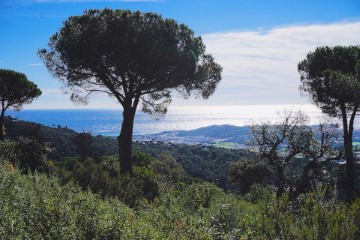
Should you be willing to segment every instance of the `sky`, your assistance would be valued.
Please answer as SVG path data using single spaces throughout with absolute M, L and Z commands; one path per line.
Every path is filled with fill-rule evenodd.
M 82 14 L 85 9 L 101 9 L 105 8 L 139 10 L 143 12 L 156 12 L 166 18 L 171 18 L 190 27 L 197 35 L 202 37 L 208 51 L 223 68 L 222 79 L 215 93 L 207 100 L 195 99 L 183 100 L 179 94 L 174 94 L 172 105 L 179 106 L 214 106 L 284 104 L 306 104 L 310 103 L 308 95 L 302 96 L 299 91 L 300 79 L 296 65 L 307 56 L 305 55 L 320 46 L 353 45 L 360 45 L 360 0 L 225 0 L 110 0 L 106 1 L 92 0 L 0 0 L 0 68 L 9 69 L 23 73 L 41 89 L 43 94 L 31 104 L 23 107 L 27 109 L 111 108 L 119 108 L 119 103 L 105 95 L 92 96 L 88 105 L 74 105 L 70 100 L 69 95 L 63 94 L 61 90 L 62 85 L 49 73 L 37 54 L 37 49 L 46 48 L 51 35 L 57 32 L 68 17 Z

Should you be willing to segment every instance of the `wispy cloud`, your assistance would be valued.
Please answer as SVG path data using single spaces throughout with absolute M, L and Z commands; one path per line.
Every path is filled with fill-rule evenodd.
M 46 89 L 42 89 L 42 95 L 48 95 L 55 96 L 53 95 L 59 96 L 63 96 L 63 94 L 60 88 L 44 88 Z
M 39 67 L 44 65 L 41 63 L 31 63 L 33 64 L 29 64 L 24 67 Z
M 33 0 L 34 2 L 39 3 L 43 3 L 60 2 L 162 2 L 165 0 Z
M 298 87 L 300 83 L 299 76 L 297 69 L 297 64 L 306 57 L 307 53 L 320 46 L 351 45 L 359 45 L 360 27 L 360 21 L 354 22 L 342 22 L 324 25 L 299 25 L 275 28 L 265 32 L 261 30 L 257 31 L 240 31 L 220 33 L 213 33 L 202 36 L 207 47 L 207 51 L 213 55 L 218 63 L 223 66 L 223 79 L 215 96 L 214 102 L 216 100 L 216 96 L 225 95 L 226 92 L 236 95 L 233 89 L 237 89 L 237 99 L 238 103 L 247 103 L 250 101 L 261 104 L 268 103 L 291 103 L 304 102 L 308 99 L 300 97 Z

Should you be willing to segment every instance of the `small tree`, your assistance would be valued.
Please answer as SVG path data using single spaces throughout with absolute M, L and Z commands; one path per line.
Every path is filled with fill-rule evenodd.
M 256 162 L 252 160 L 242 159 L 237 162 L 230 164 L 228 177 L 230 184 L 234 191 L 242 195 L 247 194 L 250 190 L 252 185 L 257 184 L 265 185 L 269 182 L 272 172 L 269 166 L 263 162 Z
M 296 113 L 290 112 L 285 112 L 284 119 L 279 123 L 272 125 L 268 122 L 252 126 L 251 132 L 252 134 L 252 143 L 255 147 L 259 157 L 267 160 L 274 170 L 276 176 L 277 194 L 278 197 L 282 196 L 288 183 L 285 173 L 285 167 L 297 156 L 310 146 L 311 135 L 310 128 L 307 126 L 308 118 L 304 113 L 300 112 Z
M 40 89 L 38 89 L 37 85 L 27 79 L 27 78 L 24 74 L 10 70 L 0 69 L 0 100 L 1 104 L 0 125 L 0 141 L 4 141 L 4 121 L 5 111 L 11 108 L 15 110 L 20 110 L 24 104 L 29 104 L 42 93 Z
M 300 194 L 310 191 L 313 186 L 312 183 L 315 179 L 315 181 L 321 181 L 325 183 L 330 183 L 331 179 L 327 178 L 326 174 L 324 174 L 324 168 L 330 161 L 337 160 L 343 156 L 343 150 L 340 146 L 340 139 L 341 135 L 337 124 L 329 123 L 321 123 L 315 128 L 314 126 L 311 130 L 312 137 L 310 141 L 309 147 L 304 149 L 302 155 L 307 161 L 301 172 L 301 174 L 294 185 L 294 188 L 291 194 L 292 199 Z
M 92 153 L 92 146 L 91 146 L 93 143 L 93 136 L 90 134 L 92 133 L 84 132 L 80 132 L 82 133 L 77 133 L 73 140 L 73 142 L 76 148 L 78 154 L 83 161 L 85 161 L 86 158 L 91 157 Z
M 286 167 L 297 158 L 304 157 L 308 160 L 308 164 L 304 167 L 299 186 L 300 189 L 295 189 L 295 192 L 305 189 L 310 179 L 309 174 L 310 170 L 317 168 L 321 168 L 324 164 L 318 164 L 327 162 L 334 159 L 339 154 L 334 148 L 334 131 L 330 128 L 326 127 L 326 125 L 320 124 L 317 130 L 313 130 L 308 124 L 308 116 L 300 111 L 296 113 L 292 112 L 285 112 L 280 121 L 273 125 L 267 122 L 261 124 L 253 125 L 251 130 L 252 136 L 252 144 L 255 148 L 259 158 L 267 160 L 274 170 L 276 176 L 277 196 L 281 197 L 287 187 L 291 187 L 294 192 L 294 187 L 286 175 Z
M 205 52 L 205 47 L 200 37 L 196 37 L 188 27 L 171 19 L 164 19 L 157 14 L 105 9 L 103 10 L 88 10 L 81 16 L 74 16 L 67 19 L 60 31 L 51 37 L 48 49 L 39 50 L 39 54 L 52 74 L 63 82 L 66 88 L 72 93 L 70 98 L 74 101 L 86 103 L 90 94 L 97 92 L 103 92 L 114 98 L 123 106 L 123 118 L 120 134 L 118 138 L 120 167 L 123 173 L 132 171 L 132 162 L 131 158 L 132 146 L 132 138 L 134 119 L 137 108 L 140 102 L 143 111 L 152 114 L 165 114 L 171 101 L 172 90 L 179 91 L 186 99 L 193 93 L 206 99 L 213 94 L 217 85 L 221 79 L 221 67 L 215 63 L 213 57 Z
M 353 136 L 354 122 L 356 114 L 359 110 L 360 104 L 360 46 L 354 46 L 344 47 L 342 46 L 334 47 L 319 47 L 314 52 L 310 52 L 305 59 L 298 64 L 298 69 L 301 76 L 302 87 L 300 87 L 301 91 L 308 93 L 314 103 L 321 108 L 323 112 L 333 117 L 337 117 L 342 120 L 344 145 L 346 164 L 346 189 L 347 201 L 351 201 L 354 196 L 355 185 L 354 187 L 355 177 L 354 171 L 355 163 L 353 152 Z

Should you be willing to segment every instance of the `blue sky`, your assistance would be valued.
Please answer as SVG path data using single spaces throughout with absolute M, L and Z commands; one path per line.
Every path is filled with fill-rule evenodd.
M 306 0 L 300 1 L 280 0 L 276 1 L 264 0 L 152 0 L 143 1 L 129 0 L 114 0 L 108 1 L 84 0 L 0 0 L 0 67 L 14 70 L 24 73 L 43 90 L 43 95 L 25 109 L 53 108 L 115 108 L 120 106 L 104 95 L 94 96 L 87 106 L 76 106 L 60 90 L 61 84 L 49 74 L 36 53 L 38 49 L 46 47 L 50 36 L 58 30 L 66 18 L 73 15 L 81 15 L 85 9 L 94 8 L 102 9 L 104 7 L 156 12 L 167 18 L 172 18 L 187 25 L 203 38 L 208 50 L 223 67 L 223 79 L 214 95 L 208 100 L 183 100 L 175 95 L 173 105 L 238 105 L 261 104 L 301 104 L 308 103 L 307 97 L 301 97 L 298 88 L 300 82 L 296 64 L 303 59 L 309 51 L 313 51 L 317 46 L 352 45 L 360 45 L 360 0 Z

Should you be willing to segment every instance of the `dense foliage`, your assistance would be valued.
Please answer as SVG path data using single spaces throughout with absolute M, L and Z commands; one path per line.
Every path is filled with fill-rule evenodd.
M 172 144 L 157 142 L 151 142 L 153 143 L 139 144 L 134 145 L 134 149 L 151 155 L 152 156 L 157 158 L 165 154 L 173 156 L 179 163 L 181 163 L 185 171 L 189 176 L 199 178 L 217 185 L 224 189 L 228 189 L 228 169 L 230 164 L 236 162 L 242 158 L 254 159 L 254 155 L 248 151 L 244 150 L 234 150 L 212 147 L 205 147 L 201 145 Z
M 229 170 L 228 176 L 231 189 L 234 192 L 243 195 L 249 192 L 252 186 L 256 184 L 264 186 L 270 185 L 273 181 L 272 179 L 273 173 L 270 166 L 264 162 L 256 161 L 250 161 L 246 159 L 243 159 L 239 161 L 230 165 Z
M 151 168 L 152 160 L 144 164 L 142 164 L 151 158 L 145 155 L 141 159 L 134 168 L 134 174 L 120 174 L 120 167 L 116 156 L 110 157 L 102 157 L 97 162 L 89 158 L 84 160 L 71 158 L 59 163 L 52 169 L 53 173 L 59 176 L 63 185 L 72 181 L 77 183 L 83 190 L 89 189 L 93 192 L 98 194 L 103 197 L 116 197 L 120 199 L 125 203 L 131 207 L 139 206 L 143 200 L 151 201 L 159 195 L 158 174 Z
M 285 195 L 277 200 L 270 189 L 254 188 L 241 200 L 208 183 L 196 183 L 188 184 L 180 182 L 161 191 L 162 193 L 152 201 L 136 209 L 131 209 L 119 200 L 115 198 L 103 198 L 89 191 L 84 191 L 72 182 L 62 185 L 56 177 L 48 177 L 39 173 L 23 175 L 17 170 L 9 170 L 7 166 L 2 165 L 0 171 L 0 237 L 6 239 L 149 239 L 306 239 L 358 239 L 360 235 L 360 219 L 358 214 L 360 210 L 359 199 L 349 206 L 324 197 L 322 188 L 320 187 L 292 202 Z

